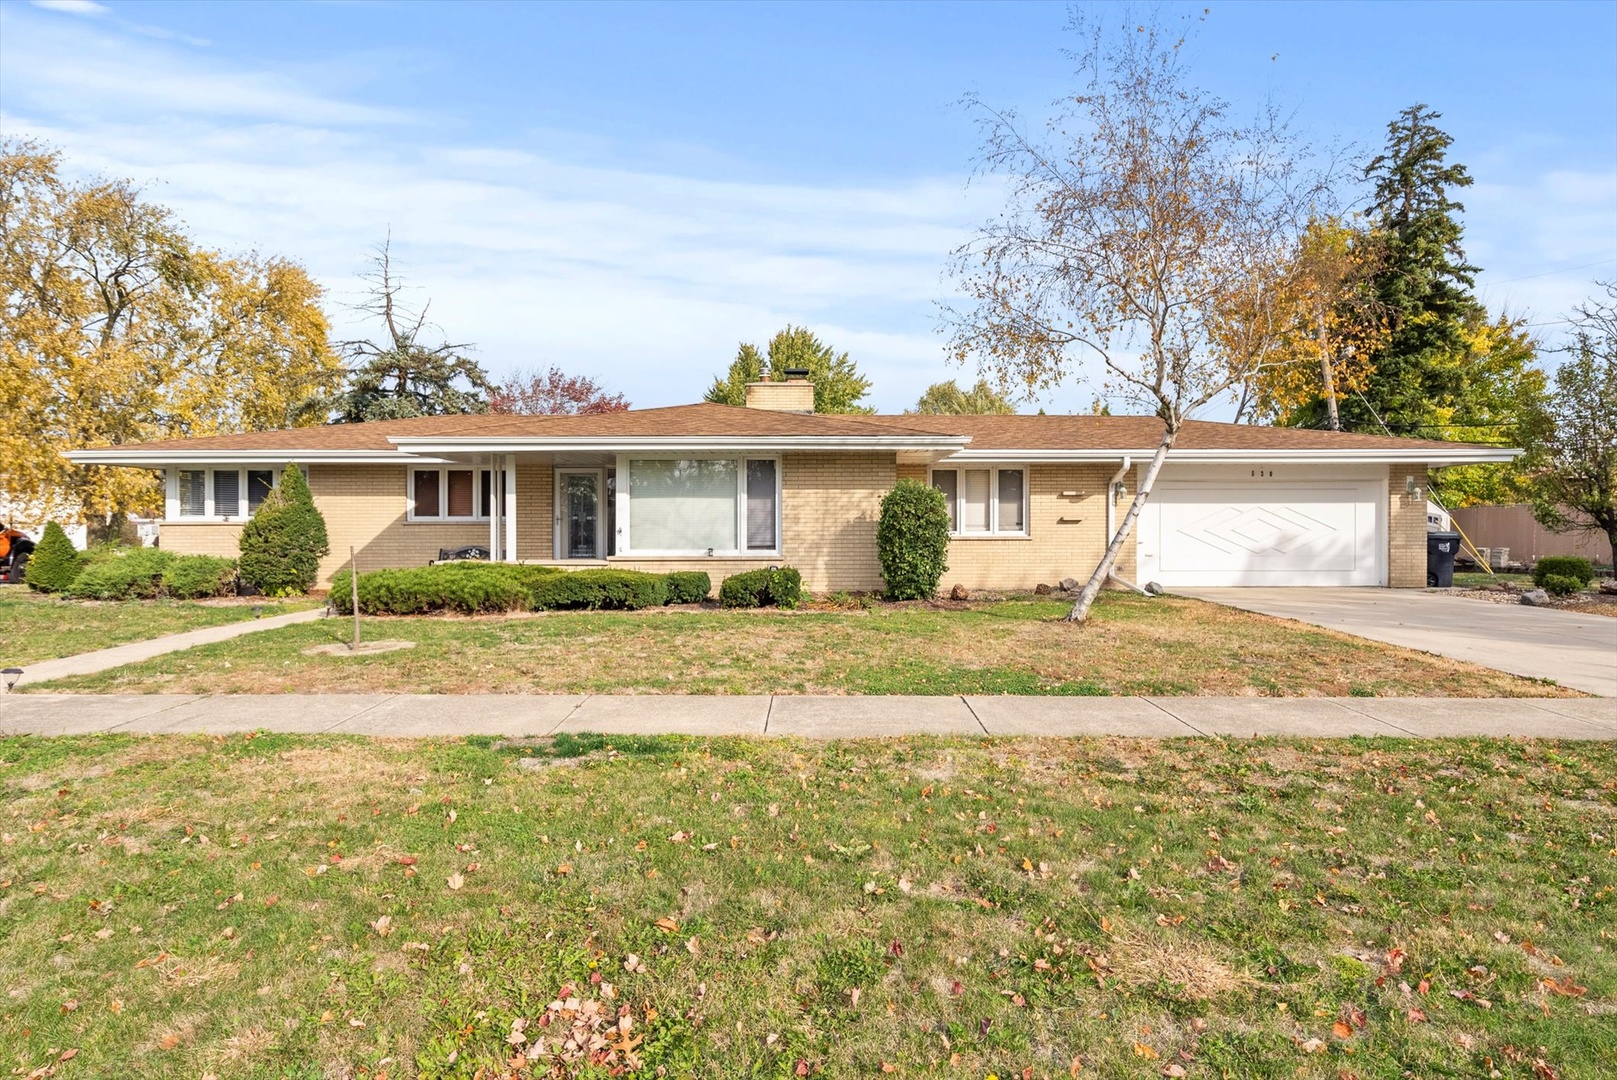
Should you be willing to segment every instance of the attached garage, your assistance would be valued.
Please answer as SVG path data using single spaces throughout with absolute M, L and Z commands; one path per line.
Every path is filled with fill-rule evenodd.
M 1323 469 L 1312 475 L 1296 466 L 1288 468 L 1205 469 L 1171 474 L 1165 470 L 1141 516 L 1138 535 L 1139 581 L 1155 581 L 1166 588 L 1202 586 L 1378 586 L 1387 584 L 1386 469 L 1355 473 Z

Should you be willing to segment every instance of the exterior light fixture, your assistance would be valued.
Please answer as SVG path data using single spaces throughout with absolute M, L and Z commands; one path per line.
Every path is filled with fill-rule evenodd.
M 8 667 L 0 671 L 0 677 L 3 677 L 7 692 L 12 690 L 23 674 L 23 669 L 15 667 Z
M 1416 482 L 1413 474 L 1406 476 L 1406 492 L 1411 500 L 1415 500 L 1419 499 L 1422 493 L 1421 488 Z

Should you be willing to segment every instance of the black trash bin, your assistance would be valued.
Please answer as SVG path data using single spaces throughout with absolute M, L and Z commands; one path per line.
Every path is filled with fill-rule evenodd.
M 1460 536 L 1457 532 L 1434 531 L 1428 532 L 1427 565 L 1427 587 L 1446 588 L 1452 587 L 1455 560 L 1460 548 Z

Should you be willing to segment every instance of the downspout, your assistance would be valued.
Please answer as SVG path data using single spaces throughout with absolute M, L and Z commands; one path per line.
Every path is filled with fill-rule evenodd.
M 1132 468 L 1132 457 L 1124 454 L 1118 471 L 1108 480 L 1105 498 L 1106 540 L 1110 543 L 1115 531 L 1115 497 L 1116 487 Z M 1113 571 L 1108 574 L 1108 580 L 1116 582 L 1133 591 L 1142 595 L 1151 595 L 1147 590 L 1121 577 Z

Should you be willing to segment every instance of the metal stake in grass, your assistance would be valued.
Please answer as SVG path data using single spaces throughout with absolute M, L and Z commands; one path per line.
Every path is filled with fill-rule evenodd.
M 360 618 L 357 583 L 357 566 L 355 548 L 351 544 L 350 553 L 351 599 L 354 622 L 354 631 L 351 649 L 357 650 L 361 641 Z

